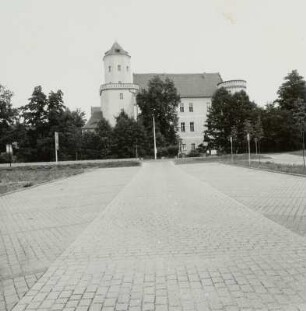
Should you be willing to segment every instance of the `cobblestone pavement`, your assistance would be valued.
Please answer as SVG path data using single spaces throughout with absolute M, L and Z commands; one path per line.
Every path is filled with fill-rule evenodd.
M 234 166 L 218 164 L 198 164 L 196 165 L 181 165 L 180 167 L 190 174 L 211 185 L 220 191 L 262 214 L 280 224 L 301 235 L 306 235 L 306 178 L 283 174 L 273 173 L 245 168 L 238 169 Z
M 282 153 L 278 154 L 274 153 L 275 154 L 266 154 L 264 155 L 271 158 L 269 159 L 264 159 L 264 161 L 268 161 L 283 164 L 290 164 L 299 165 L 303 165 L 303 160 L 302 156 L 286 153 Z
M 145 163 L 132 180 L 82 233 L 51 265 L 48 270 L 32 287 L 13 310 L 17 311 L 26 310 L 104 311 L 117 310 L 143 311 L 182 310 L 221 310 L 225 311 L 252 310 L 306 310 L 305 257 L 305 242 L 304 238 L 279 225 L 204 182 L 168 162 Z
M 0 310 L 10 310 L 18 301 L 36 282 L 51 264 L 84 229 L 94 218 L 115 196 L 131 178 L 139 168 L 113 168 L 94 171 L 66 179 L 60 180 L 27 190 L 14 193 L 0 197 Z

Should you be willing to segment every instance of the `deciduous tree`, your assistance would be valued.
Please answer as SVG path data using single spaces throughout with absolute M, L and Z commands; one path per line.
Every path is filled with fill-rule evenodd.
M 153 131 L 152 118 L 154 114 L 157 136 L 157 140 L 159 147 L 163 147 L 177 144 L 177 134 L 176 132 L 178 119 L 177 114 L 177 109 L 180 101 L 180 97 L 172 81 L 167 78 L 164 82 L 160 77 L 157 76 L 149 81 L 147 89 L 142 89 L 137 95 L 137 104 L 141 110 L 140 119 L 147 133 L 150 142 L 153 141 L 152 134 Z M 153 143 L 151 145 L 151 149 L 153 149 Z

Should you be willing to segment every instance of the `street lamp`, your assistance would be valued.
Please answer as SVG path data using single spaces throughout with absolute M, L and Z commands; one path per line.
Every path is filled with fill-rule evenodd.
M 234 137 L 230 136 L 230 140 L 231 150 L 231 161 L 233 164 L 233 138 Z
M 248 161 L 249 167 L 251 165 L 251 161 L 250 148 L 250 135 L 251 134 L 247 133 L 247 137 L 248 149 Z
M 153 109 L 152 117 L 153 125 L 153 131 L 154 147 L 154 158 L 156 161 L 157 157 L 157 153 L 156 140 L 155 122 L 155 118 L 154 114 L 155 110 Z

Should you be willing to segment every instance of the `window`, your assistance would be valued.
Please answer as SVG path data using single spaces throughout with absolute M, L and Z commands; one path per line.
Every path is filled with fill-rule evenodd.
M 129 71 L 129 66 L 126 66 L 126 70 Z
M 209 112 L 209 110 L 211 107 L 211 103 L 209 101 L 207 104 L 207 112 Z
M 195 149 L 195 143 L 192 143 L 191 146 L 191 151 L 194 151 Z
M 190 132 L 194 132 L 194 122 L 190 122 Z
M 185 151 L 187 150 L 186 145 L 187 144 L 182 144 L 182 150 Z
M 183 121 L 181 124 L 181 132 L 185 132 L 185 124 Z
M 120 99 L 123 100 L 123 93 L 120 93 Z
M 117 65 L 117 70 L 120 71 L 121 71 L 121 65 Z
M 180 103 L 180 112 L 184 112 L 184 103 Z
M 111 72 L 111 66 L 108 66 L 108 71 Z
M 193 103 L 189 103 L 189 112 L 193 112 Z

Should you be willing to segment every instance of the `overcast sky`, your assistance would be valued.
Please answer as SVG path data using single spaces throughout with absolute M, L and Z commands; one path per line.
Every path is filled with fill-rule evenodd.
M 35 86 L 42 85 L 44 92 L 60 89 L 64 92 L 65 104 L 71 109 L 80 108 L 88 113 L 91 106 L 100 106 L 98 88 L 103 81 L 103 55 L 111 46 L 115 40 L 132 55 L 132 70 L 137 73 L 186 73 L 219 72 L 223 80 L 234 79 L 247 79 L 248 92 L 251 99 L 262 105 L 275 99 L 277 90 L 286 74 L 295 68 L 306 78 L 306 0 L 157 0 L 4 0 L 0 0 L 0 83 L 14 92 L 13 104 L 17 107 L 26 104 Z

